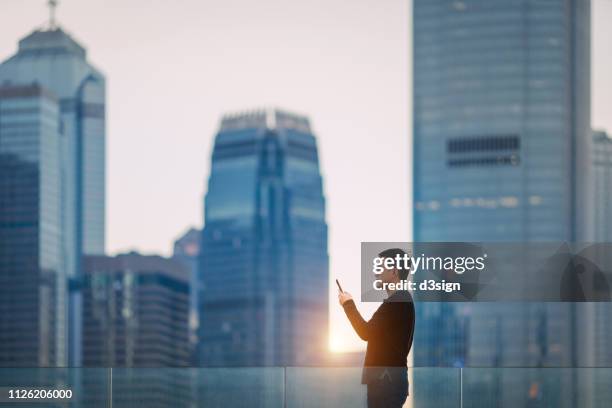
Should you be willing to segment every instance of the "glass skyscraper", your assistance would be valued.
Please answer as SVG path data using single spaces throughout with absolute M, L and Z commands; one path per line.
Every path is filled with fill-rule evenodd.
M 200 282 L 198 270 L 198 264 L 200 249 L 200 241 L 202 233 L 201 229 L 189 228 L 190 229 L 174 241 L 173 258 L 189 269 L 190 274 L 189 283 L 190 287 L 189 310 L 189 341 L 194 351 L 197 344 L 197 334 L 199 322 L 198 307 L 198 296 L 200 292 L 199 286 Z
M 415 242 L 448 241 L 480 242 L 587 241 L 592 233 L 590 102 L 590 2 L 580 0 L 415 0 L 413 32 L 414 112 L 414 238 Z M 414 365 L 497 366 L 577 366 L 582 355 L 577 354 L 580 310 L 571 304 L 458 304 L 430 303 L 417 306 L 419 326 L 415 334 Z M 482 396 L 484 406 L 525 406 L 532 378 L 497 378 L 503 385 L 496 394 Z M 415 400 L 419 407 L 434 406 L 435 390 L 415 378 Z M 572 406 L 571 387 L 559 384 L 559 406 Z
M 307 118 L 277 110 L 268 110 L 224 116 L 215 140 L 208 189 L 205 200 L 205 224 L 201 239 L 200 268 L 202 291 L 200 295 L 199 360 L 202 365 L 245 366 L 297 365 L 316 364 L 323 360 L 327 348 L 328 308 L 328 262 L 325 206 L 316 141 Z
M 62 241 L 61 194 L 62 185 L 61 162 L 60 107 L 57 98 L 38 85 L 0 87 L 0 365 L 5 367 L 24 366 L 32 367 L 54 365 L 57 361 L 65 336 L 63 329 L 66 322 L 60 318 L 65 314 L 66 280 Z
M 592 131 L 593 143 L 593 166 L 594 208 L 593 214 L 594 222 L 594 243 L 607 243 L 612 242 L 612 137 L 603 130 Z M 591 366 L 609 366 L 612 362 L 612 350 L 609 346 L 609 340 L 612 335 L 612 306 L 608 302 L 588 304 L 584 307 L 589 309 L 588 319 L 585 325 L 585 332 L 592 333 L 591 352 L 587 364 Z M 612 391 L 609 386 L 609 381 L 599 382 L 593 381 L 594 394 L 602 396 L 602 406 L 606 402 L 604 396 L 608 396 L 608 402 L 612 397 Z M 597 378 L 597 371 L 593 377 Z
M 61 135 L 59 139 L 60 151 L 40 154 L 60 154 L 59 216 L 61 225 L 58 239 L 61 244 L 61 263 L 66 282 L 57 285 L 57 307 L 51 320 L 55 334 L 45 334 L 49 339 L 39 338 L 40 344 L 53 342 L 54 358 L 45 362 L 51 365 L 81 365 L 81 296 L 79 290 L 81 274 L 81 258 L 83 254 L 104 254 L 105 237 L 105 77 L 87 61 L 86 50 L 60 28 L 53 26 L 47 29 L 34 31 L 20 41 L 17 53 L 0 64 L 0 87 L 29 86 L 35 84 L 53 97 L 59 110 L 58 122 L 54 126 Z M 33 128 L 35 124 L 42 121 L 40 110 L 31 110 L 27 116 L 24 112 L 21 126 Z M 15 133 L 10 142 L 20 146 L 25 143 L 25 133 Z M 11 282 L 11 277 L 19 276 L 20 270 L 6 270 L 6 279 Z M 45 203 L 39 202 L 40 211 L 46 211 Z M 10 309 L 2 314 L 15 314 L 19 311 Z M 24 183 L 39 183 L 33 179 L 24 179 Z M 42 248 L 31 247 L 30 251 L 42 251 Z M 1 351 L 5 344 L 0 344 Z
M 112 406 L 117 407 L 187 407 L 190 396 L 189 370 L 168 370 L 163 367 L 186 367 L 190 362 L 189 329 L 188 325 L 190 289 L 189 284 L 189 269 L 178 260 L 154 256 L 146 256 L 132 252 L 115 256 L 86 256 L 84 260 L 84 280 L 83 291 L 84 327 L 83 366 L 88 367 L 113 367 Z M 105 382 L 99 381 L 83 381 L 82 406 L 91 407 L 107 406 L 109 398 Z M 130 370 L 134 367 L 150 369 Z
M 414 236 L 416 241 L 579 241 L 591 238 L 582 230 L 592 224 L 583 220 L 588 196 L 580 190 L 590 166 L 590 130 L 589 52 L 590 10 L 588 1 L 554 0 L 541 1 L 507 0 L 428 1 L 416 0 L 414 6 Z
M 597 242 L 612 242 L 612 142 L 612 138 L 604 131 L 593 131 L 593 150 L 594 194 L 595 209 L 594 210 L 594 223 L 595 227 L 594 240 Z
M 85 325 L 84 367 L 175 367 L 186 366 L 190 363 L 189 332 L 188 324 L 189 314 L 189 269 L 177 260 L 153 255 L 147 256 L 132 252 L 115 256 L 85 256 L 84 261 L 84 305 Z

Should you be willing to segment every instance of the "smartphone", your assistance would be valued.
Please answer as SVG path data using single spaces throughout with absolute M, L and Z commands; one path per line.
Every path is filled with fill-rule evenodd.
M 340 291 L 340 292 L 344 292 L 337 278 L 336 280 L 335 280 L 338 287 Z

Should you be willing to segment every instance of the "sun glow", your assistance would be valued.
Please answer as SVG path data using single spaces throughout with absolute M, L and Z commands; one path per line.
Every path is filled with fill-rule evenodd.
M 361 347 L 357 344 L 339 333 L 331 333 L 329 340 L 329 351 L 333 353 L 340 353 L 353 352 L 363 350 L 363 346 Z

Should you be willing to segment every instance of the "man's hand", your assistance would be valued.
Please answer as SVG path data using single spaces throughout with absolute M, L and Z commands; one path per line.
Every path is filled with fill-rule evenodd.
M 338 294 L 338 298 L 340 305 L 344 305 L 347 301 L 352 300 L 352 297 L 350 293 L 340 291 Z

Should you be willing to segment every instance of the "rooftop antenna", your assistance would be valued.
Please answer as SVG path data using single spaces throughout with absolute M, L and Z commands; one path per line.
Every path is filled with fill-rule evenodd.
M 56 22 L 56 17 L 55 17 L 57 5 L 58 5 L 58 0 L 48 0 L 49 14 L 50 12 L 49 23 L 49 29 L 53 30 L 57 27 Z

